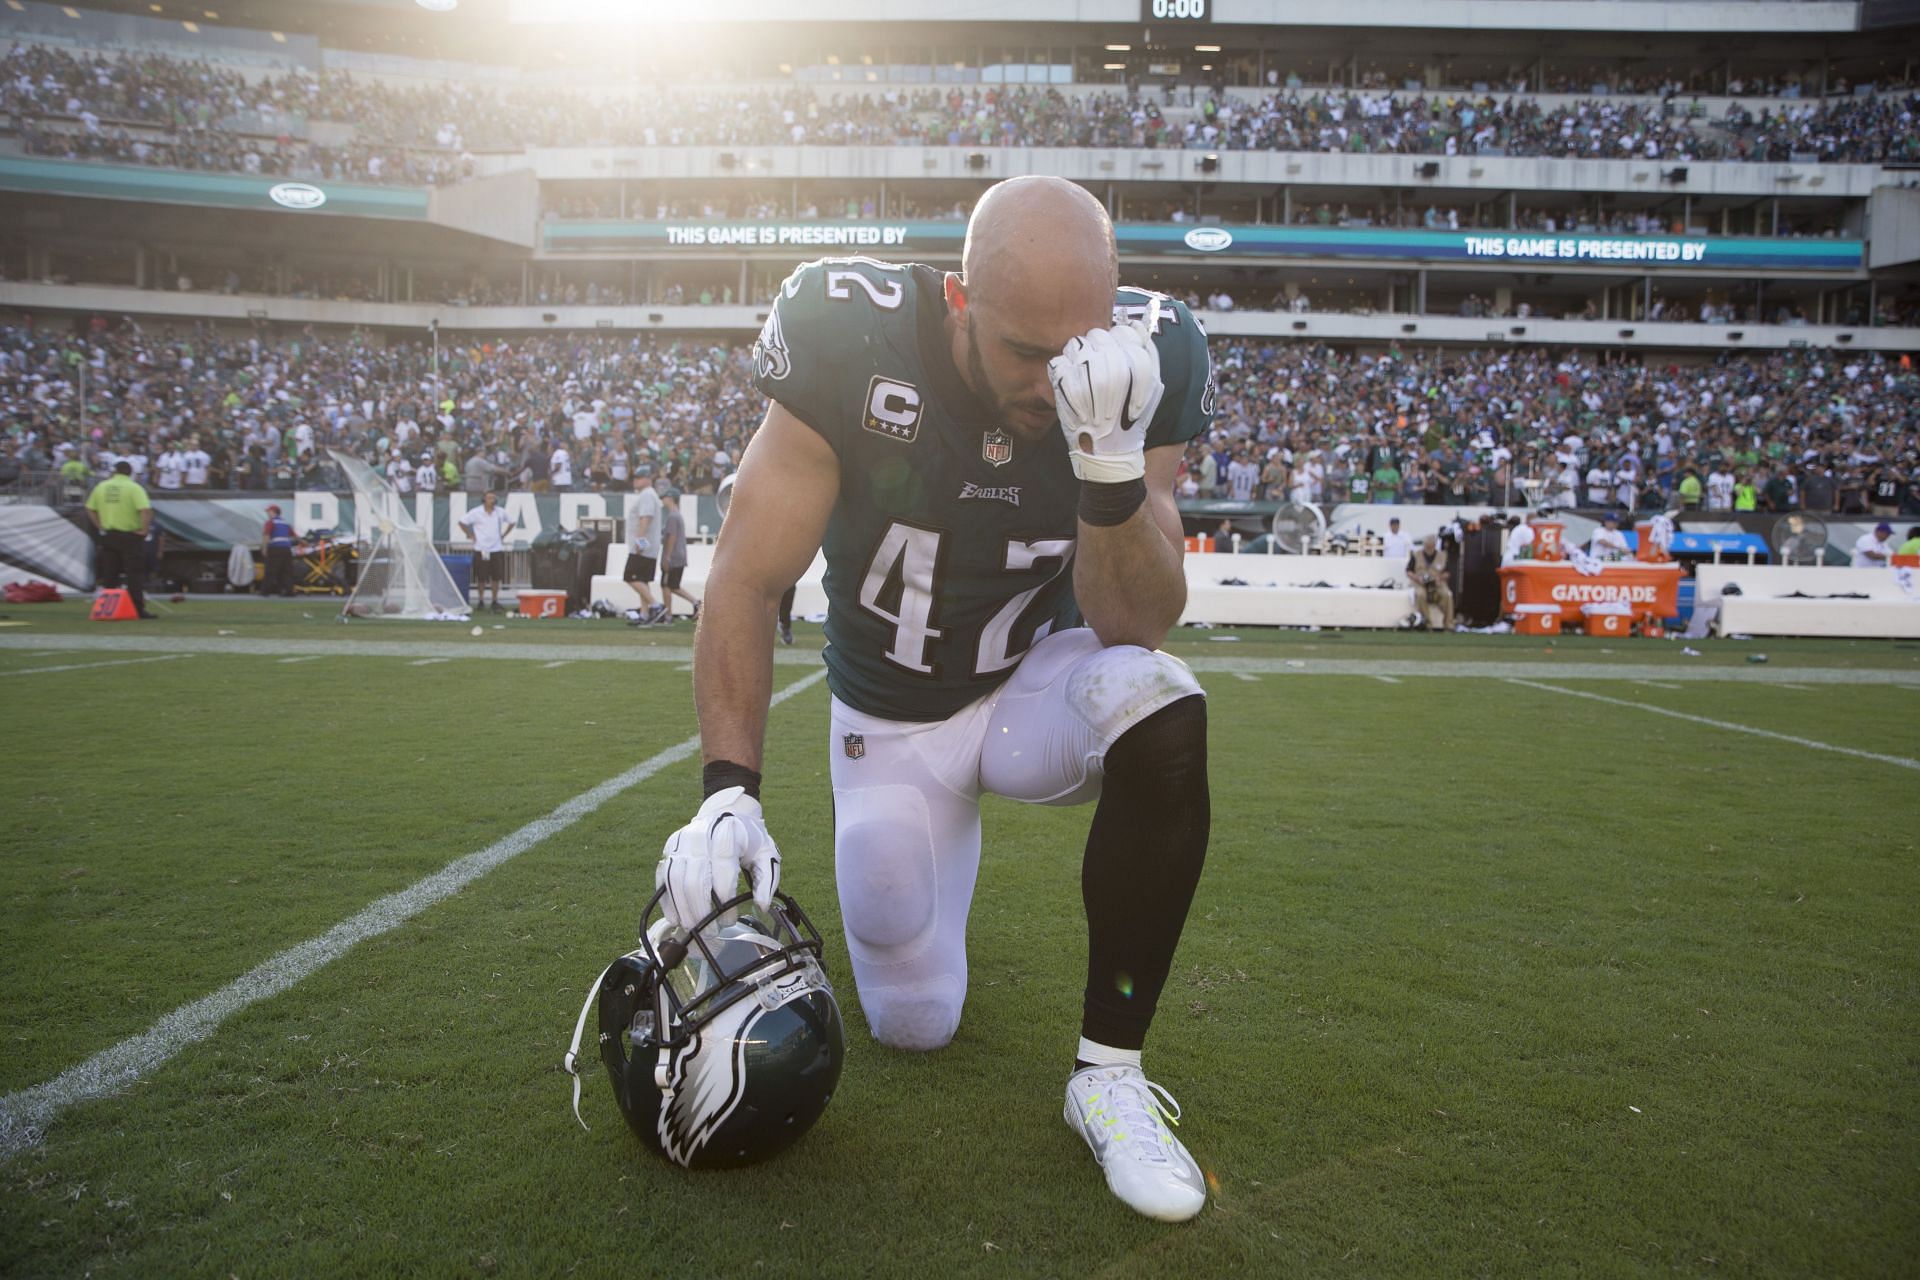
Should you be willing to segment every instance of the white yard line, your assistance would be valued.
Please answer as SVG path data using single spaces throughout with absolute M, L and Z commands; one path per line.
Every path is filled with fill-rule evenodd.
M 30 674 L 52 673 L 166 661 L 190 657 L 189 654 L 173 653 L 147 657 L 112 660 L 0 671 L 0 676 L 18 676 Z
M 1802 684 L 1783 682 L 1773 687 L 1784 688 L 1799 691 L 1808 692 L 1813 691 L 1810 687 Z
M 695 734 L 577 796 L 485 848 L 458 859 L 403 890 L 383 897 L 323 934 L 283 951 L 214 993 L 172 1011 L 143 1032 L 97 1054 L 51 1080 L 0 1098 L 0 1162 L 38 1143 L 47 1125 L 70 1105 L 110 1097 L 160 1067 L 186 1047 L 211 1035 L 225 1020 L 249 1006 L 288 989 L 364 941 L 385 934 L 499 866 L 590 815 L 627 790 L 696 753 L 700 738 Z M 776 692 L 771 701 L 775 706 L 818 684 L 827 674 L 819 669 Z
M 421 667 L 429 665 L 436 665 L 446 663 L 452 661 L 452 659 L 443 657 L 432 657 L 413 661 L 407 664 L 416 667 Z
M 1682 685 L 1653 680 L 1640 680 L 1635 682 L 1650 687 L 1673 691 L 1681 690 Z
M 564 667 L 570 664 L 568 660 L 557 660 L 544 663 L 542 669 L 555 669 Z
M 1372 677 L 1381 682 L 1389 684 L 1398 684 L 1403 681 L 1398 677 L 1387 675 L 1376 675 Z
M 1259 677 L 1253 674 L 1243 671 L 1237 671 L 1233 673 L 1239 680 L 1246 682 L 1258 682 Z
M 322 655 L 314 654 L 308 655 L 296 656 L 279 659 L 279 664 L 286 665 L 301 663 L 317 660 Z
M 1811 749 L 1831 752 L 1920 771 L 1920 760 L 1877 753 L 1817 741 L 1746 725 L 1699 716 L 1649 704 L 1629 701 L 1581 690 L 1574 690 L 1524 679 L 1513 678 L 1508 683 L 1548 692 L 1592 700 L 1617 706 L 1641 710 L 1660 715 L 1722 729 L 1785 742 Z
M 689 645 L 574 644 L 507 639 L 495 632 L 478 639 L 434 629 L 432 624 L 393 623 L 390 628 L 364 623 L 358 634 L 398 634 L 397 627 L 420 626 L 415 635 L 438 635 L 438 639 L 301 639 L 159 635 L 150 631 L 135 635 L 78 633 L 61 637 L 0 635 L 0 652 L 26 650 L 120 654 L 194 653 L 216 655 L 338 657 L 449 658 L 514 661 L 627 662 L 689 664 L 694 656 Z M 1904 686 L 1920 690 L 1920 669 L 1670 664 L 1626 661 L 1521 662 L 1492 660 L 1366 659 L 1313 658 L 1310 664 L 1295 658 L 1237 657 L 1208 653 L 1180 655 L 1195 673 L 1496 679 L 1520 678 L 1623 681 L 1652 679 L 1689 685 L 1700 682 L 1775 684 Z M 821 661 L 816 651 L 781 648 L 774 653 L 774 664 L 814 667 Z

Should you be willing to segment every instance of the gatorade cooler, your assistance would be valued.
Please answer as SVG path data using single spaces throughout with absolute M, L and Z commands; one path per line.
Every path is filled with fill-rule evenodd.
M 1215 539 L 1209 535 L 1189 535 L 1184 538 L 1186 552 L 1194 554 L 1213 553 L 1216 549 Z
M 1581 605 L 1586 635 L 1619 638 L 1629 637 L 1631 631 L 1632 612 L 1628 605 L 1618 602 L 1601 602 Z
M 1672 557 L 1656 549 L 1653 545 L 1651 537 L 1652 523 L 1636 523 L 1635 531 L 1637 541 L 1633 558 L 1645 563 L 1664 563 L 1670 561 Z
M 1535 532 L 1534 559 L 1546 561 L 1557 561 L 1564 558 L 1564 525 L 1556 522 L 1535 522 L 1531 524 Z
M 565 616 L 567 593 L 563 591 L 526 590 L 518 593 L 518 606 L 521 616 L 535 618 L 560 618 Z
M 1515 607 L 1515 634 L 1531 636 L 1558 636 L 1561 632 L 1561 611 L 1559 606 L 1551 604 L 1524 604 Z

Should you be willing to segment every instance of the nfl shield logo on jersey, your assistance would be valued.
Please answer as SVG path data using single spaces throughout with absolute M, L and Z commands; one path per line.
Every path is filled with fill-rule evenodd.
M 1009 463 L 1013 453 L 1013 441 L 1009 435 L 996 431 L 984 432 L 982 451 L 984 460 L 995 467 Z
M 865 754 L 864 738 L 862 734 L 854 733 L 848 733 L 843 736 L 843 746 L 846 757 L 851 760 L 858 760 L 863 758 Z

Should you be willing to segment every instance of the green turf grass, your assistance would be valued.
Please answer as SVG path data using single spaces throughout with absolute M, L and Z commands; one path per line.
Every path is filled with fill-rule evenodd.
M 1216 828 L 1208 867 L 1149 1049 L 1149 1068 L 1187 1108 L 1182 1134 L 1218 1184 L 1209 1210 L 1184 1228 L 1147 1223 L 1113 1201 L 1059 1113 L 1085 962 L 1077 870 L 1087 812 L 988 803 L 967 1015 L 955 1045 L 929 1057 L 882 1050 L 867 1037 L 845 963 L 832 889 L 824 688 L 774 710 L 765 797 L 792 889 L 825 931 L 851 1034 L 844 1088 L 817 1129 L 787 1157 L 745 1172 L 689 1176 L 645 1156 L 621 1122 L 602 1077 L 588 1078 L 581 1132 L 557 1065 L 586 984 L 631 938 L 659 842 L 698 802 L 695 765 L 676 765 L 423 915 L 233 1020 L 123 1096 L 66 1112 L 41 1146 L 0 1167 L 0 1248 L 10 1274 L 426 1275 L 515 1274 L 1341 1275 L 1900 1274 L 1920 1252 L 1920 1091 L 1914 1076 L 1919 871 L 1914 772 L 1493 680 L 1210 675 Z M 665 663 L 452 663 L 202 655 L 175 662 L 10 679 L 6 772 L 20 801 L 5 817 L 7 1089 L 40 1079 L 693 731 L 686 674 Z M 1910 688 L 1651 687 L 1596 680 L 1567 686 L 1896 756 L 1920 756 Z M 151 726 L 131 759 L 99 759 L 102 725 Z M 1310 660 L 1325 636 L 1259 642 Z M 1434 636 L 1425 656 L 1484 652 Z

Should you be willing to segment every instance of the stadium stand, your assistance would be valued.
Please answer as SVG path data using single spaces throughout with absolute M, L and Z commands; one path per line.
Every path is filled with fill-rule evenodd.
M 1209 326 L 1219 378 L 1217 437 L 1191 450 L 1181 489 L 1189 502 L 1662 505 L 1863 513 L 1891 482 L 1911 512 L 1920 480 L 1920 193 L 1915 60 L 1869 29 L 1858 6 L 1755 1 L 1741 53 L 1724 55 L 1707 6 L 1618 6 L 1570 59 L 1542 27 L 1456 12 L 1426 31 L 1236 23 L 1230 5 L 1197 32 L 1041 10 L 1008 39 L 958 18 L 870 22 L 862 49 L 817 22 L 719 23 L 692 79 L 686 63 L 629 35 L 534 21 L 504 2 L 467 5 L 457 23 L 423 11 L 401 37 L 343 6 L 259 3 L 187 23 L 129 9 L 10 4 L 0 96 L 0 405 L 15 488 L 59 496 L 123 456 L 155 478 L 168 452 L 206 452 L 179 486 L 243 493 L 332 486 L 325 448 L 354 449 L 413 481 L 425 453 L 464 480 L 476 457 L 535 487 L 557 442 L 576 443 L 576 488 L 621 490 L 643 460 L 695 493 L 714 488 L 758 421 L 745 347 L 795 262 L 835 251 L 956 263 L 966 214 L 987 184 L 1020 172 L 1057 172 L 1087 184 L 1115 214 L 1125 279 L 1186 299 Z
M 1628 506 L 1663 507 L 1690 473 L 1702 484 L 1701 509 L 1720 505 L 1705 483 L 1719 473 L 1755 487 L 1757 509 L 1865 513 L 1872 479 L 1884 469 L 1899 474 L 1909 509 L 1920 511 L 1920 377 L 1906 360 L 1793 351 L 1660 367 L 1565 352 L 1407 348 L 1373 354 L 1304 343 L 1215 338 L 1218 439 L 1191 452 L 1191 497 L 1229 497 L 1228 465 L 1239 452 L 1258 458 L 1264 479 L 1242 498 L 1323 502 L 1388 499 L 1371 491 L 1376 471 L 1392 464 L 1394 500 L 1464 505 L 1517 502 L 1521 480 L 1553 481 L 1570 464 L 1581 505 L 1613 505 L 1623 490 L 1614 480 L 1604 501 L 1587 502 L 1587 474 L 1598 466 L 1615 476 L 1629 456 L 1641 474 Z M 634 465 L 645 460 L 688 491 L 709 491 L 725 473 L 713 452 L 736 458 L 760 415 L 746 347 L 656 336 L 548 335 L 443 346 L 437 375 L 430 348 L 416 341 L 375 346 L 348 338 L 226 338 L 210 330 L 126 325 L 76 334 L 12 327 L 0 330 L 0 403 L 26 475 L 45 479 L 75 457 L 100 474 L 124 456 L 145 476 L 172 442 L 192 441 L 211 455 L 202 487 L 258 490 L 320 487 L 328 447 L 414 464 L 427 452 L 460 470 L 478 453 L 530 483 L 535 459 L 583 428 L 590 442 L 578 487 L 625 490 Z M 82 367 L 90 371 L 87 411 L 80 407 Z
M 542 146 L 872 146 L 917 145 L 1242 150 L 1780 162 L 1802 154 L 1827 164 L 1920 161 L 1915 95 L 1897 92 L 1819 101 L 1724 99 L 1717 114 L 1702 97 L 1673 93 L 1600 99 L 1512 92 L 1289 89 L 1255 98 L 1223 89 L 1073 93 L 1057 87 L 978 87 L 845 93 L 807 88 L 681 91 L 620 85 L 595 93 L 572 89 L 396 85 L 346 72 L 296 70 L 252 78 L 235 69 L 154 54 L 83 53 L 17 42 L 0 65 L 0 103 L 32 154 L 255 172 L 283 172 L 305 159 L 328 177 L 411 183 L 459 174 L 459 155 Z M 351 128 L 356 147 L 341 149 L 301 139 L 312 125 L 325 120 Z

